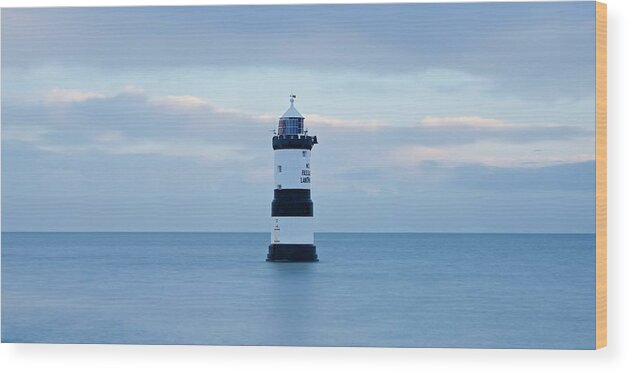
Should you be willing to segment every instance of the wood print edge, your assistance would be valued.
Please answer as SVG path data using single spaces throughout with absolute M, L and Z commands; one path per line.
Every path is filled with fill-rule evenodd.
M 596 265 L 596 276 L 595 281 L 596 289 L 596 318 L 595 322 L 596 330 L 596 349 L 607 346 L 607 126 L 607 7 L 605 3 L 596 2 Z

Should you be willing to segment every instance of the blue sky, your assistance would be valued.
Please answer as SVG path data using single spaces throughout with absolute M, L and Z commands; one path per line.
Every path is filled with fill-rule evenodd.
M 594 232 L 594 58 L 594 2 L 430 4 L 8 9 L 2 10 L 2 230 L 11 231 L 268 231 L 273 185 L 271 131 L 288 105 L 288 93 L 297 93 L 296 107 L 305 115 L 307 126 L 320 140 L 313 153 L 313 193 L 317 231 L 564 232 Z

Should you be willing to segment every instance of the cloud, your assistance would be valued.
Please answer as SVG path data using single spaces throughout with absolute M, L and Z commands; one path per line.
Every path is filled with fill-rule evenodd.
M 308 114 L 308 123 L 317 126 L 329 127 L 339 129 L 376 129 L 386 127 L 386 123 L 380 120 L 345 119 L 331 116 L 324 116 L 316 114 Z
M 106 9 L 72 8 L 8 9 L 3 12 L 3 50 L 8 52 L 3 58 L 3 65 L 18 67 L 55 63 L 66 65 L 84 65 L 110 68 L 166 66 L 305 66 L 316 69 L 337 68 L 344 66 L 374 71 L 378 73 L 429 68 L 454 69 L 466 65 L 470 71 L 500 75 L 524 84 L 517 88 L 531 87 L 531 83 L 546 84 L 569 92 L 579 84 L 574 77 L 589 75 L 592 61 L 586 62 L 583 56 L 591 56 L 593 32 L 592 4 L 474 4 L 475 11 L 470 11 L 469 5 L 396 4 L 332 6 L 328 5 L 294 6 L 240 7 L 118 8 Z M 287 36 L 277 30 L 276 19 L 283 19 L 283 24 L 300 43 L 291 43 L 291 53 L 287 53 Z M 560 74 L 562 81 L 547 78 Z
M 195 159 L 208 162 L 246 162 L 255 160 L 257 153 L 247 152 L 248 144 L 269 140 L 263 126 L 255 118 L 231 109 L 220 107 L 203 98 L 189 95 L 183 96 L 148 96 L 141 86 L 128 85 L 116 92 L 107 94 L 93 90 L 80 90 L 56 88 L 46 93 L 39 101 L 15 102 L 4 106 L 2 140 L 4 144 L 16 144 L 54 155 L 75 157 L 95 154 L 115 156 L 128 155 Z M 246 139 L 242 136 L 243 128 L 260 129 L 260 136 Z M 64 110 L 58 110 L 60 104 Z
M 103 99 L 108 97 L 107 95 L 97 92 L 72 89 L 64 89 L 56 88 L 52 90 L 45 96 L 44 101 L 51 104 L 66 103 L 75 103 L 82 102 L 90 100 L 99 99 Z
M 17 141 L 34 146 L 39 150 L 57 154 L 153 155 L 176 158 L 183 157 L 209 161 L 247 161 L 255 158 L 243 155 L 250 145 L 265 147 L 270 135 L 267 130 L 274 127 L 279 115 L 251 113 L 218 105 L 208 98 L 192 95 L 148 95 L 141 86 L 128 85 L 117 92 L 107 94 L 94 90 L 53 89 L 43 98 L 47 105 L 34 105 L 30 103 L 7 106 L 4 137 L 6 141 Z M 395 125 L 378 119 L 349 119 L 336 116 L 307 113 L 307 124 L 314 134 L 321 135 L 322 144 L 328 148 L 327 152 L 350 162 L 359 156 L 363 163 L 407 167 L 426 162 L 437 162 L 449 166 L 466 163 L 473 163 L 496 166 L 535 167 L 545 165 L 593 159 L 588 141 L 592 141 L 592 132 L 576 126 L 546 126 L 514 125 L 497 118 L 467 115 L 425 116 L 414 126 Z M 366 146 L 353 150 L 348 158 L 346 140 L 335 135 L 353 130 L 353 138 Z M 64 105 L 62 112 L 51 107 L 51 103 Z M 584 151 L 577 149 L 576 143 L 583 144 Z M 251 135 L 246 138 L 242 136 L 243 130 Z M 567 141 L 572 143 L 571 148 L 567 153 Z M 558 150 L 549 146 L 551 141 Z
M 209 102 L 203 98 L 187 95 L 182 96 L 167 96 L 158 98 L 152 101 L 156 106 L 162 106 L 170 108 L 183 109 L 210 108 Z
M 569 141 L 583 139 L 594 139 L 594 129 L 581 123 L 577 125 L 538 124 L 534 125 L 526 124 L 513 124 L 501 119 L 477 116 L 424 116 L 418 125 L 408 128 L 408 139 L 416 139 L 417 145 L 432 146 L 441 144 L 446 145 L 455 145 L 470 144 L 488 141 L 519 144 L 561 140 Z
M 449 152 L 446 148 L 439 148 L 420 145 L 416 145 L 412 146 L 406 146 L 393 150 L 390 154 L 392 159 L 396 164 L 403 165 L 413 165 L 429 161 L 440 161 L 444 162 L 448 159 L 453 159 L 453 154 Z
M 49 104 L 75 104 L 95 100 L 100 100 L 111 99 L 117 97 L 133 97 L 144 96 L 145 92 L 143 88 L 132 85 L 126 85 L 120 92 L 113 94 L 105 94 L 100 92 L 94 91 L 71 89 L 55 88 L 49 91 L 43 98 L 44 103 Z
M 483 141 L 471 144 L 441 146 L 409 145 L 402 146 L 389 151 L 387 158 L 392 166 L 405 167 L 413 167 L 427 163 L 437 163 L 443 166 L 450 167 L 475 164 L 496 167 L 527 168 L 533 168 L 572 163 L 590 161 L 594 159 L 594 154 L 588 146 L 583 146 L 584 151 L 567 154 L 563 152 L 558 141 L 552 141 L 535 144 L 508 144 L 489 141 Z
M 147 139 L 135 139 L 123 137 L 118 137 L 114 140 L 102 141 L 103 137 L 107 137 L 107 134 L 100 136 L 93 142 L 85 144 L 69 144 L 39 143 L 34 145 L 40 150 L 61 155 L 75 156 L 77 155 L 98 153 L 112 155 L 149 155 L 179 158 L 191 158 L 208 161 L 246 161 L 254 158 L 251 154 L 246 152 L 243 147 L 225 145 L 209 144 L 202 142 L 194 142 L 187 140 L 168 141 Z
M 509 127 L 507 124 L 500 120 L 492 118 L 487 118 L 475 116 L 440 117 L 428 116 L 421 119 L 421 125 L 427 127 L 440 127 L 461 126 L 479 128 L 505 128 Z
M 237 109 L 227 108 L 217 105 L 206 98 L 190 95 L 149 96 L 143 88 L 135 85 L 126 85 L 119 91 L 107 94 L 95 91 L 84 90 L 62 89 L 57 88 L 50 91 L 42 98 L 43 102 L 50 106 L 64 105 L 64 115 L 73 115 L 82 116 L 82 124 L 96 125 L 105 119 L 106 125 L 115 127 L 119 123 L 126 122 L 135 115 L 153 116 L 154 124 L 163 122 L 154 118 L 162 114 L 170 114 L 180 116 L 181 120 L 180 124 L 187 121 L 194 120 L 200 123 L 208 124 L 208 120 L 219 115 L 229 120 L 238 117 L 250 121 L 257 121 L 256 116 L 244 113 Z M 126 113 L 127 117 L 121 117 L 120 113 Z M 84 120 L 91 116 L 89 121 Z M 128 125 L 127 130 L 132 129 Z M 53 113 L 48 113 L 53 117 Z
M 151 104 L 160 107 L 171 109 L 184 111 L 188 110 L 205 109 L 211 110 L 212 112 L 224 114 L 224 113 L 231 114 L 246 114 L 237 109 L 223 107 L 211 102 L 208 99 L 191 95 L 168 95 L 166 96 L 156 97 L 151 99 Z
M 49 134 L 51 130 L 41 126 L 29 125 L 22 126 L 18 127 L 10 127 L 5 124 L 2 129 L 2 141 L 13 142 L 11 141 L 26 143 L 36 143 L 42 140 L 45 135 Z
M 122 90 L 120 94 L 120 95 L 127 96 L 144 96 L 145 92 L 144 88 L 138 86 L 132 85 L 126 85 Z

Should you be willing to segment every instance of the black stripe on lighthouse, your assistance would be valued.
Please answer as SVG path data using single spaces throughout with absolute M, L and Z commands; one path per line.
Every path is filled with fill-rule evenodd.
M 274 136 L 272 141 L 272 145 L 274 150 L 288 149 L 305 149 L 312 150 L 313 145 L 317 144 L 317 137 L 308 136 L 302 135 L 282 135 L 280 136 Z
M 312 244 L 270 244 L 267 257 L 267 261 L 274 262 L 315 262 L 319 261 L 316 251 L 316 246 Z
M 313 203 L 311 199 L 311 194 L 310 189 L 282 189 L 284 190 L 274 189 L 274 199 L 272 203 L 272 212 L 271 210 L 272 217 L 284 217 L 288 216 L 303 217 L 313 217 Z

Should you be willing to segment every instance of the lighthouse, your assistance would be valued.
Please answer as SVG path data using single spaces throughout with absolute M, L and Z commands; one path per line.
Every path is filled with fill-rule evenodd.
M 313 219 L 313 203 L 311 199 L 311 150 L 317 142 L 317 136 L 308 136 L 308 132 L 304 128 L 304 118 L 294 106 L 296 95 L 290 95 L 290 108 L 280 117 L 277 130 L 273 136 L 272 143 L 274 154 L 274 197 L 271 208 L 272 227 L 271 232 L 271 241 L 266 261 L 291 262 L 313 262 L 318 261 L 314 240 Z

